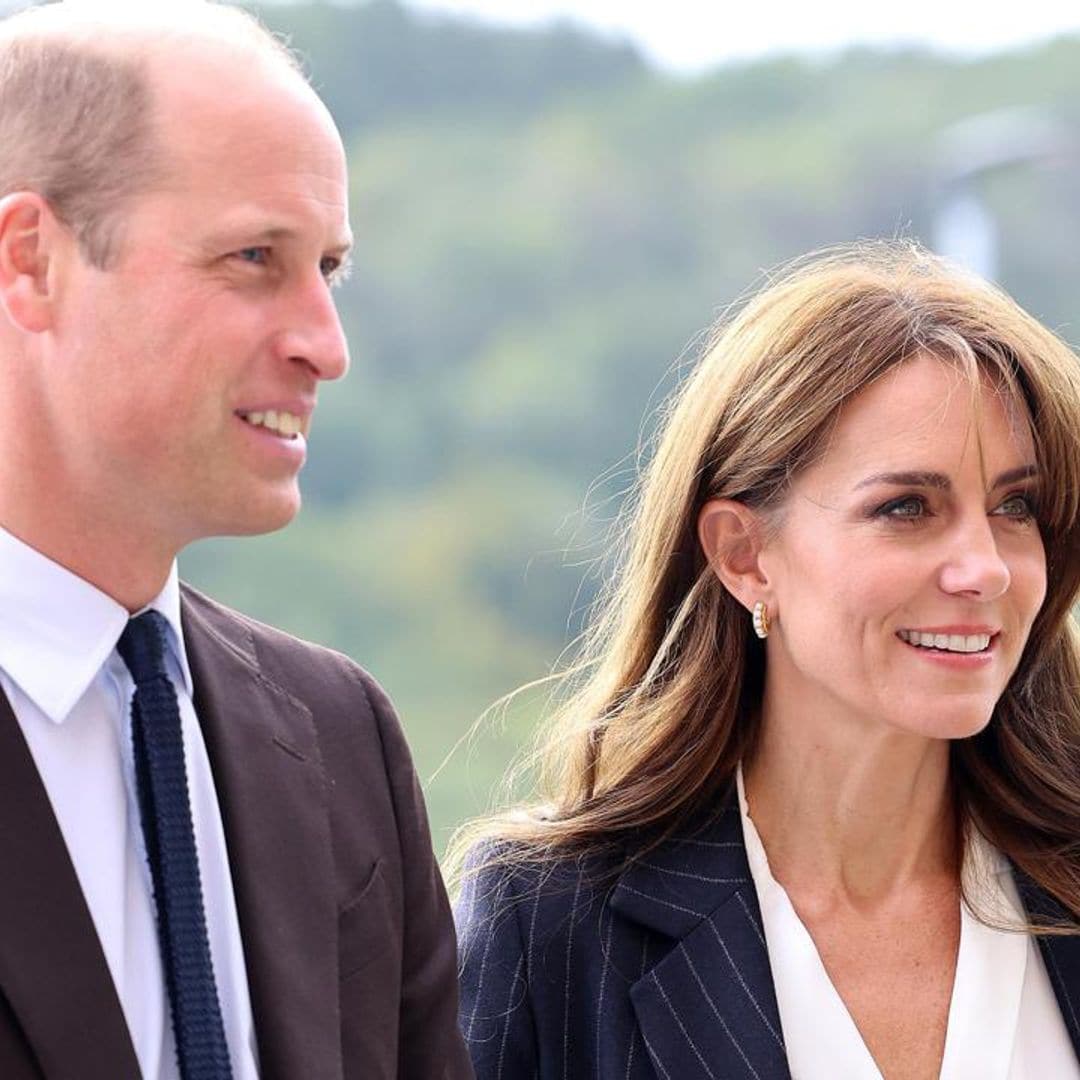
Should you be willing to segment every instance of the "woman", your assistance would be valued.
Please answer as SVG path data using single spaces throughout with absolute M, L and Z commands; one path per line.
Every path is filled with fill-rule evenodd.
M 470 850 L 459 907 L 463 985 L 462 1022 L 479 1078 L 783 1078 L 1080 1078 L 1080 637 L 1069 613 L 1080 589 L 1080 366 L 1072 352 L 1001 293 L 906 244 L 834 252 L 794 267 L 719 331 L 667 416 L 630 522 L 625 557 L 543 753 L 543 802 L 464 830 L 457 850 Z

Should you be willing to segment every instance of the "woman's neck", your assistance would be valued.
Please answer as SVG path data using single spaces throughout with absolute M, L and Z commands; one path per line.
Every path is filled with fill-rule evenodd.
M 810 715 L 806 709 L 797 714 L 764 708 L 761 735 L 753 758 L 744 763 L 744 781 L 750 814 L 767 853 L 772 874 L 788 891 L 867 908 L 884 902 L 910 885 L 959 876 L 958 833 L 949 780 L 949 742 Z

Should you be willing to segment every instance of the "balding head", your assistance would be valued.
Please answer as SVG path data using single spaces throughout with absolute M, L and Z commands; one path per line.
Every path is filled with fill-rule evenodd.
M 288 49 L 252 16 L 236 8 L 196 0 L 166 6 L 69 1 L 27 10 L 0 23 L 0 188 L 0 197 L 25 189 L 40 194 L 77 237 L 83 253 L 94 265 L 106 267 L 119 248 L 124 210 L 133 197 L 155 186 L 169 169 L 160 132 L 161 112 L 177 101 L 175 93 L 162 93 L 162 82 L 175 84 L 184 77 L 176 68 L 191 65 L 202 75 L 216 62 L 241 70 L 253 64 L 302 85 L 300 68 Z

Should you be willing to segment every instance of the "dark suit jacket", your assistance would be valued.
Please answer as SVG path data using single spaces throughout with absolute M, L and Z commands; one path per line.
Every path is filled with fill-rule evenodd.
M 467 884 L 458 907 L 462 979 L 461 1021 L 479 1080 L 586 1080 L 790 1080 L 758 902 L 747 862 L 737 804 L 729 797 L 720 816 L 702 830 L 665 843 L 613 879 L 603 879 L 604 864 L 562 864 L 546 874 L 525 866 L 510 872 L 485 869 Z M 1074 937 L 1040 938 L 1050 980 L 1075 1049 L 1080 1056 L 1080 939 Z M 1028 881 L 1017 881 L 1027 909 L 1052 918 L 1062 913 Z
M 338 654 L 299 641 L 235 614 L 184 587 L 182 614 L 195 698 L 222 812 L 247 968 L 262 1077 L 266 1080 L 327 1080 L 393 1078 L 456 1080 L 473 1076 L 456 1027 L 457 998 L 453 930 L 442 882 L 432 853 L 423 802 L 401 731 L 387 699 L 366 673 Z M 0 1076 L 7 1080 L 138 1080 L 138 1068 L 119 1001 L 62 836 L 10 705 L 0 696 L 0 952 Z

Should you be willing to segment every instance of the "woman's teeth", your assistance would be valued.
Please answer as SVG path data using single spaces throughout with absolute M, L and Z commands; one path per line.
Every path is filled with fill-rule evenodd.
M 924 633 L 912 630 L 900 630 L 897 635 L 907 643 L 920 647 L 960 653 L 971 653 L 984 651 L 989 645 L 992 635 L 982 634 L 966 635 Z

